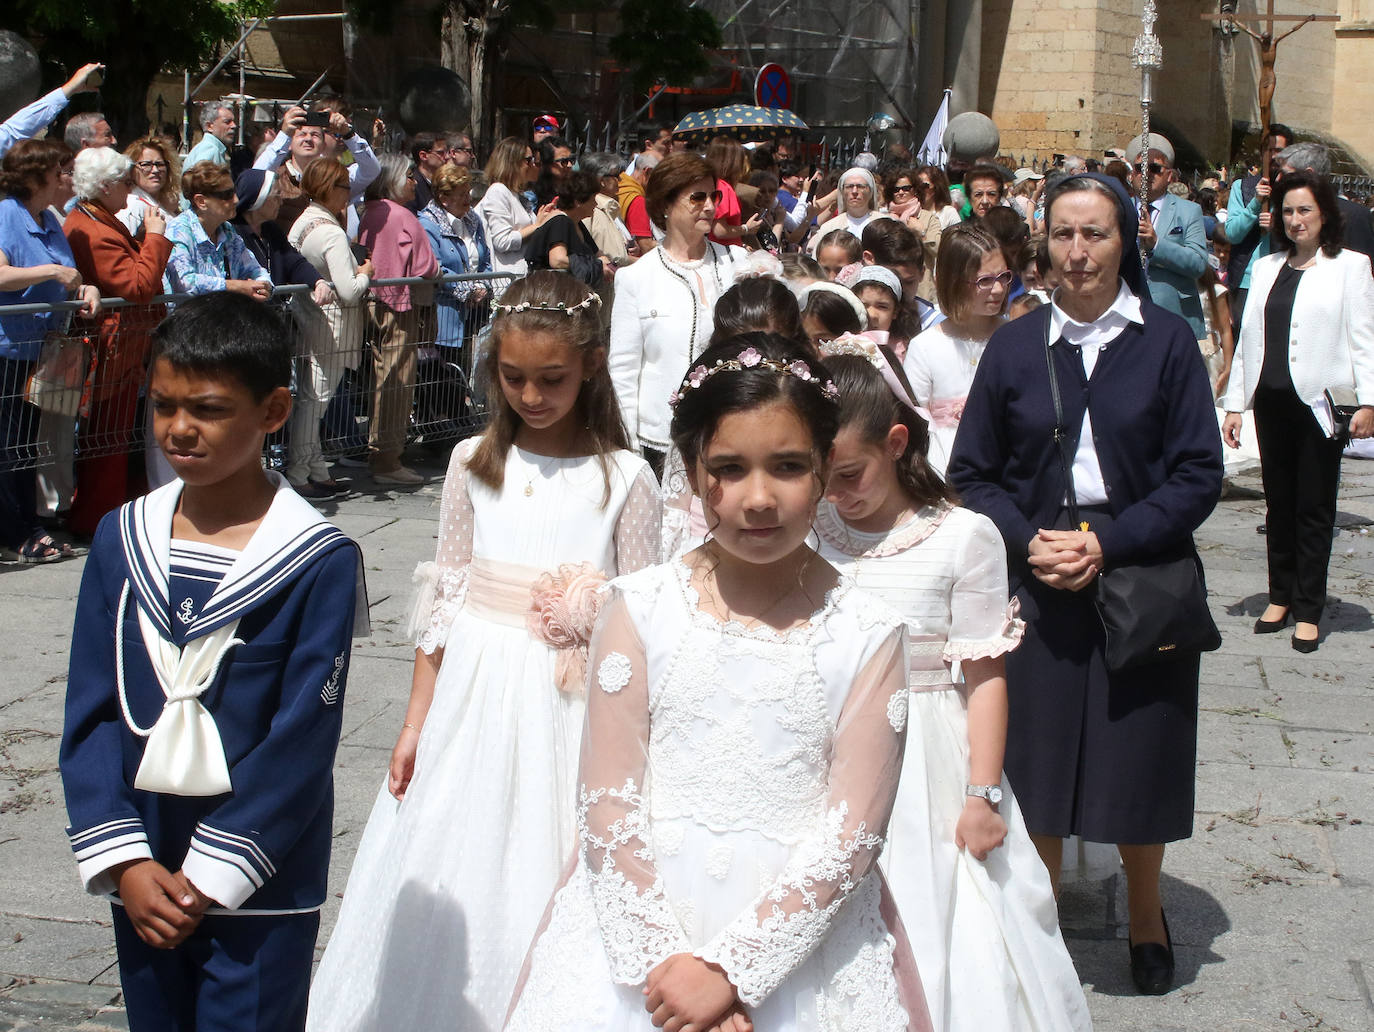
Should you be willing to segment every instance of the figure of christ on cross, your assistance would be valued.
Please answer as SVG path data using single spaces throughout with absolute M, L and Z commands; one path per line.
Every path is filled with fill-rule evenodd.
M 1257 86 L 1262 134 L 1267 136 L 1271 120 L 1272 102 L 1276 84 L 1275 68 L 1279 44 L 1305 25 L 1312 22 L 1332 22 L 1340 20 L 1338 15 L 1276 15 L 1274 8 L 1275 0 L 1267 0 L 1267 12 L 1252 14 L 1238 14 L 1233 10 L 1201 16 L 1202 20 L 1225 23 L 1246 33 L 1259 44 L 1261 68 Z M 1274 27 L 1276 22 L 1297 22 L 1288 31 L 1276 37 Z M 1265 150 L 1262 156 L 1262 176 L 1266 179 L 1270 178 L 1269 153 Z M 1256 32 L 1247 22 L 1263 23 L 1263 29 Z M 1267 198 L 1263 205 L 1267 210 Z

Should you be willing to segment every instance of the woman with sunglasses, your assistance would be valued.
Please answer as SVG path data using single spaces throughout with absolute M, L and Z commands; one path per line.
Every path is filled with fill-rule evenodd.
M 921 242 L 925 268 L 934 270 L 936 264 L 941 238 L 945 227 L 936 213 L 927 206 L 920 191 L 918 175 L 915 169 L 904 169 L 886 176 L 883 184 L 888 214 L 914 232 Z M 915 289 L 916 294 L 924 300 L 933 304 L 935 300 L 934 276 L 923 276 Z
M 533 188 L 537 207 L 553 203 L 559 195 L 573 172 L 576 161 L 573 148 L 567 140 L 559 136 L 543 138 L 535 147 L 540 169 Z
M 942 229 L 947 229 L 961 222 L 961 217 L 958 209 L 952 202 L 949 182 L 945 172 L 937 166 L 922 166 L 916 170 L 915 184 L 918 197 L 924 208 L 933 212 L 940 221 Z
M 179 192 L 181 173 L 180 161 L 170 141 L 160 135 L 150 134 L 133 141 L 123 153 L 133 164 L 131 186 L 125 206 L 116 214 L 134 238 L 142 233 L 144 215 L 153 208 L 160 211 L 164 221 L 170 221 L 184 209 L 185 203 Z
M 648 217 L 665 235 L 661 245 L 616 275 L 616 301 L 612 312 L 608 364 L 623 418 L 634 446 L 640 449 L 660 477 L 669 443 L 669 395 L 680 385 L 692 361 L 707 347 L 713 330 L 715 301 L 732 285 L 748 258 L 742 248 L 718 244 L 706 239 L 715 222 L 721 196 L 714 167 L 698 154 L 682 153 L 665 158 L 650 174 L 645 199 Z
M 169 293 L 200 294 L 227 290 L 243 293 L 258 300 L 268 300 L 272 286 L 270 275 L 257 260 L 230 223 L 238 210 L 233 181 L 228 168 L 208 161 L 193 164 L 181 178 L 182 192 L 190 206 L 167 224 L 166 236 L 172 247 L 166 270 L 166 286 Z
M 962 223 L 943 234 L 936 265 L 936 289 L 939 306 L 946 319 L 919 334 L 910 342 L 903 366 L 917 402 L 932 413 L 930 462 L 943 476 L 963 410 L 965 400 L 987 342 L 1004 321 L 1012 276 L 997 240 L 982 228 Z
M 533 213 L 521 197 L 538 177 L 539 164 L 527 142 L 515 137 L 507 137 L 497 143 L 485 168 L 485 174 L 490 184 L 476 209 L 486 224 L 491 249 L 493 271 L 523 276 L 528 269 L 523 253 L 524 242 L 555 210 L 551 203 Z M 499 296 L 506 281 L 497 280 L 494 292 Z

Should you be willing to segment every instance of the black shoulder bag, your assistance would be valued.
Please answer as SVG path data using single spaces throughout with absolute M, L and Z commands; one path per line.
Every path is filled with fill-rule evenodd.
M 1182 654 L 1212 651 L 1219 647 L 1222 639 L 1209 610 L 1201 560 L 1190 544 L 1184 557 L 1118 565 L 1102 571 L 1097 580 L 1095 604 L 1105 632 L 1105 663 L 1110 672 L 1117 673 L 1174 658 Z M 1070 518 L 1075 529 L 1086 528 L 1080 521 L 1071 464 L 1065 450 L 1067 440 L 1061 398 L 1046 323 L 1045 355 L 1056 420 L 1054 442 L 1065 484 Z

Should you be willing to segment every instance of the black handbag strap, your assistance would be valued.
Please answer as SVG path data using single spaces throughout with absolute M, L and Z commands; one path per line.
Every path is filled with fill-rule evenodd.
M 1044 350 L 1055 417 L 1053 437 L 1061 471 L 1066 485 L 1065 491 L 1071 522 L 1073 529 L 1080 529 L 1081 525 L 1075 487 L 1072 472 L 1072 464 L 1068 459 L 1066 451 L 1067 434 L 1065 430 L 1062 402 L 1049 336 L 1049 330 L 1053 317 L 1047 318 L 1044 345 Z

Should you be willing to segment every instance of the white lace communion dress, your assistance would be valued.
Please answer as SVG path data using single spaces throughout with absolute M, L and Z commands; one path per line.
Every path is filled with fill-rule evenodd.
M 641 991 L 648 972 L 672 954 L 691 953 L 723 967 L 759 1032 L 891 1032 L 929 1028 L 918 980 L 875 863 L 883 842 L 904 748 L 907 700 L 901 619 L 842 580 L 807 623 L 785 634 L 723 622 L 702 609 L 685 562 L 674 561 L 616 580 L 592 644 L 579 806 L 581 854 L 531 951 L 528 976 L 507 1027 L 513 1032 L 653 1032 Z
M 999 811 L 1007 826 L 1006 840 L 981 863 L 953 843 L 970 773 L 966 689 L 958 672 L 959 661 L 998 656 L 1017 647 L 1025 628 L 1008 601 L 1005 550 L 1001 535 L 987 517 L 952 506 L 927 507 L 886 534 L 863 534 L 848 527 L 830 504 L 822 501 L 816 524 L 822 555 L 864 589 L 892 606 L 906 621 L 909 636 L 911 732 L 882 864 L 910 939 L 936 1032 L 1075 1032 L 1092 1028 L 1083 990 L 1061 936 L 1051 884 L 1005 778 Z
M 917 404 L 925 407 L 931 414 L 929 462 L 943 478 L 954 442 L 965 401 L 987 341 L 955 336 L 945 321 L 922 332 L 911 340 L 902 364 Z
M 499 493 L 480 483 L 465 467 L 477 443 L 468 439 L 455 448 L 445 483 L 432 600 L 418 604 L 418 647 L 428 653 L 444 649 L 431 707 L 423 724 L 412 781 L 400 803 L 382 786 L 356 853 L 340 915 L 312 987 L 308 1028 L 322 1032 L 358 1030 L 492 1032 L 501 1028 L 528 946 L 576 843 L 576 770 L 584 708 L 582 677 L 564 663 L 574 652 L 554 648 L 531 632 L 532 584 L 565 564 L 583 564 L 565 601 L 574 608 L 597 597 L 601 570 L 610 577 L 657 562 L 661 515 L 656 480 L 646 462 L 628 451 L 610 454 L 610 495 L 597 457 L 553 458 L 511 448 Z

